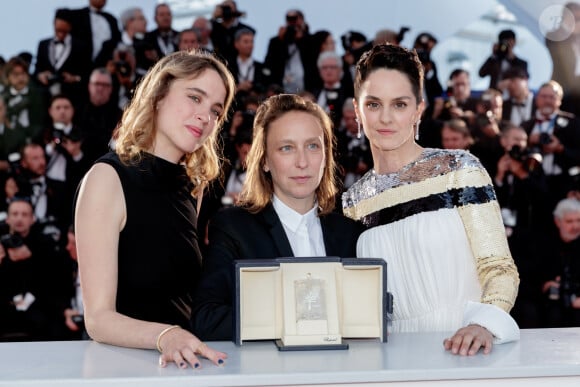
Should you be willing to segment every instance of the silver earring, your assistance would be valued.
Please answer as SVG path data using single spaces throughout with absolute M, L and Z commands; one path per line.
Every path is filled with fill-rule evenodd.
M 355 120 L 357 123 L 357 130 L 358 128 L 357 135 L 357 139 L 360 139 L 362 136 L 361 124 L 358 118 L 359 117 L 355 118 Z
M 419 120 L 415 123 L 414 127 L 415 125 L 415 140 L 418 141 L 419 139 L 419 127 L 421 120 Z

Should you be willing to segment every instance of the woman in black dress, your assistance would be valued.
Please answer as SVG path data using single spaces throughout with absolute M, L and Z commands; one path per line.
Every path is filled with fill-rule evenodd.
M 234 80 L 224 65 L 209 54 L 181 51 L 161 59 L 142 80 L 122 118 L 115 137 L 115 151 L 101 157 L 86 175 L 79 189 L 76 205 L 75 222 L 79 265 L 85 309 L 85 322 L 88 333 L 94 340 L 115 345 L 138 348 L 157 348 L 161 353 L 160 366 L 173 361 L 181 368 L 200 367 L 199 354 L 219 365 L 227 356 L 208 347 L 186 329 L 190 317 L 192 292 L 200 266 L 201 259 L 197 240 L 195 199 L 207 183 L 219 174 L 216 140 L 219 128 L 225 119 L 235 91 Z

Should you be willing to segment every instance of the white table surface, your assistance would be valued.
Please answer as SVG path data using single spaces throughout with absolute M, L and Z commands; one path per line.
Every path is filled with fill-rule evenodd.
M 349 350 L 279 352 L 273 342 L 251 342 L 239 347 L 230 342 L 209 343 L 212 347 L 228 353 L 229 357 L 224 366 L 217 367 L 204 358 L 201 369 L 178 369 L 173 363 L 162 369 L 158 365 L 158 353 L 153 350 L 130 349 L 105 345 L 90 341 L 60 342 L 0 343 L 0 386 L 9 386 L 183 386 L 309 385 L 342 383 L 375 385 L 389 383 L 411 386 L 422 385 L 427 381 L 432 385 L 437 384 L 486 385 L 481 383 L 490 379 L 504 378 L 500 384 L 551 386 L 556 385 L 580 385 L 580 328 L 521 330 L 521 341 L 495 346 L 491 354 L 466 357 L 452 355 L 443 349 L 442 342 L 449 333 L 406 333 L 390 334 L 388 343 L 381 343 L 375 340 L 348 340 Z

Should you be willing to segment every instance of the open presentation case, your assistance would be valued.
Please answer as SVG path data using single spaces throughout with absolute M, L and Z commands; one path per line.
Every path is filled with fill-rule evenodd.
M 235 320 L 235 343 L 241 346 L 244 341 L 257 340 L 276 340 L 279 350 L 347 349 L 349 345 L 342 341 L 347 338 L 377 338 L 386 343 L 388 321 L 392 312 L 392 296 L 387 291 L 387 265 L 383 259 L 365 258 L 301 257 L 297 258 L 281 258 L 269 260 L 238 260 L 235 264 L 236 293 L 234 298 Z

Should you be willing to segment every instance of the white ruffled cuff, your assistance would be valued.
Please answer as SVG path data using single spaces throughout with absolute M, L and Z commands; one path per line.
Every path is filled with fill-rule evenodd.
M 520 331 L 518 326 L 513 317 L 500 308 L 494 305 L 468 301 L 464 312 L 463 325 L 477 324 L 485 328 L 493 334 L 494 338 L 494 344 L 500 344 L 519 340 L 520 336 Z

